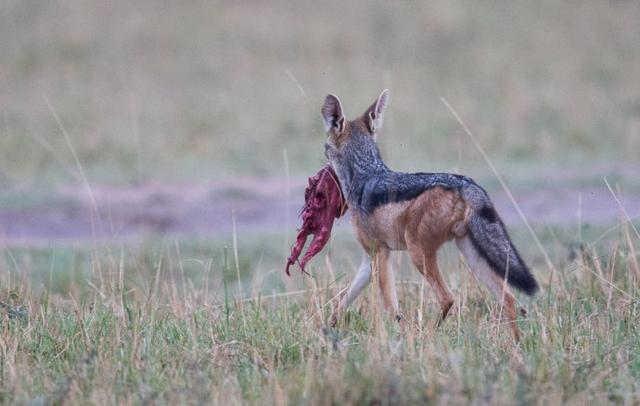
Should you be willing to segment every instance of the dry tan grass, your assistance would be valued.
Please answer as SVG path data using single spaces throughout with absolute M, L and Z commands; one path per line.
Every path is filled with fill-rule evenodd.
M 477 152 L 439 99 L 444 96 L 470 124 L 492 158 L 499 156 L 527 172 L 526 161 L 583 164 L 584 160 L 633 160 L 640 145 L 639 7 L 636 2 L 510 2 L 486 4 L 471 1 L 415 3 L 363 2 L 207 2 L 46 2 L 10 0 L 0 8 L 0 185 L 4 190 L 45 189 L 58 181 L 78 178 L 89 192 L 96 182 L 192 179 L 201 180 L 239 173 L 296 174 L 315 169 L 323 161 L 319 103 L 327 92 L 339 93 L 346 106 L 366 106 L 382 87 L 392 88 L 392 105 L 380 143 L 390 165 L 400 170 L 464 170 L 479 163 Z M 325 329 L 331 301 L 344 287 L 354 245 L 336 241 L 313 277 L 294 282 L 280 280 L 281 236 L 261 240 L 250 249 L 234 232 L 229 249 L 205 241 L 96 247 L 0 248 L 0 403 L 58 403 L 374 404 L 443 403 L 603 403 L 634 404 L 640 402 L 638 241 L 631 223 L 620 223 L 598 238 L 580 223 L 578 236 L 550 227 L 536 231 L 557 272 L 552 279 L 544 269 L 543 258 L 527 252 L 545 288 L 519 322 L 525 338 L 516 346 L 501 329 L 500 309 L 449 254 L 445 268 L 450 274 L 460 308 L 440 329 L 435 329 L 436 307 L 426 286 L 407 274 L 406 261 L 399 257 L 401 303 L 408 324 L 403 332 L 381 312 L 375 284 L 335 330 Z
M 639 309 L 636 240 L 630 228 L 622 228 L 611 250 L 584 247 L 572 261 L 562 264 L 551 286 L 544 284 L 541 295 L 526 305 L 529 314 L 518 321 L 524 335 L 521 343 L 515 344 L 500 318 L 500 307 L 457 262 L 447 262 L 445 273 L 459 277 L 454 287 L 459 310 L 436 330 L 438 307 L 429 288 L 417 278 L 401 279 L 398 290 L 406 323 L 402 330 L 384 314 L 375 282 L 334 330 L 325 328 L 334 296 L 344 288 L 333 272 L 341 273 L 345 266 L 327 258 L 327 264 L 314 266 L 314 278 L 295 275 L 294 284 L 284 293 L 270 294 L 264 282 L 273 271 L 258 264 L 241 287 L 235 284 L 247 253 L 240 250 L 237 266 L 231 249 L 221 258 L 204 261 L 174 244 L 128 251 L 112 247 L 87 257 L 90 270 L 77 269 L 66 283 L 57 280 L 63 275 L 51 273 L 41 286 L 36 263 L 25 261 L 30 251 L 19 253 L 6 250 L 0 299 L 0 358 L 0 395 L 5 403 L 139 403 L 143 402 L 287 404 L 360 404 L 364 403 L 401 404 L 420 402 L 455 403 L 512 403 L 607 402 L 632 404 L 640 400 L 638 350 Z M 65 253 L 52 253 L 62 262 Z

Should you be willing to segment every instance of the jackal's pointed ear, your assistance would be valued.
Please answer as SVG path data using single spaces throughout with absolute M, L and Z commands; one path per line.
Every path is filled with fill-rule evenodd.
M 382 92 L 376 101 L 368 108 L 363 117 L 364 120 L 371 134 L 375 134 L 375 133 L 382 125 L 384 112 L 388 104 L 389 96 L 388 97 L 389 91 L 386 89 L 382 91 Z
M 327 95 L 323 106 L 322 107 L 321 112 L 325 126 L 325 130 L 327 133 L 334 131 L 339 134 L 345 130 L 346 121 L 341 103 L 337 96 L 330 94 Z

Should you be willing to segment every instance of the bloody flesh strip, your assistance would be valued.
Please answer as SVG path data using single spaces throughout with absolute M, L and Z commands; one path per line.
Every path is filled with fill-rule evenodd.
M 289 267 L 297 261 L 303 273 L 307 262 L 323 248 L 329 240 L 334 220 L 344 214 L 347 209 L 346 202 L 342 194 L 338 179 L 332 167 L 327 163 L 315 176 L 308 178 L 308 185 L 305 191 L 305 202 L 301 214 L 303 223 L 298 232 L 297 238 L 286 266 L 286 274 L 290 276 Z M 301 261 L 298 260 L 309 234 L 315 235 Z

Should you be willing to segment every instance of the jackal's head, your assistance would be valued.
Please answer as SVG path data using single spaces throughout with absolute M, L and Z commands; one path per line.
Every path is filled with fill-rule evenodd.
M 365 111 L 363 115 L 351 121 L 346 119 L 342 105 L 338 97 L 332 94 L 327 95 L 321 111 L 327 137 L 325 147 L 326 154 L 328 159 L 332 160 L 332 155 L 340 152 L 344 150 L 345 146 L 361 141 L 375 141 L 377 131 L 382 127 L 384 111 L 388 103 L 388 91 L 386 88 L 371 106 Z

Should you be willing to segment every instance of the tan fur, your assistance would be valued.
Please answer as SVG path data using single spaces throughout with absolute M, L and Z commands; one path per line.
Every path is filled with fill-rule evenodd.
M 392 250 L 406 250 L 406 245 L 404 238 L 407 216 L 407 210 L 413 201 L 405 201 L 407 202 L 393 203 L 377 207 L 371 215 L 366 218 L 362 218 L 356 214 L 352 218 L 352 222 L 358 239 L 363 246 L 370 249 L 382 246 Z
M 388 267 L 389 250 L 407 250 L 413 263 L 434 289 L 440 305 L 440 322 L 446 318 L 454 303 L 453 297 L 445 283 L 438 267 L 437 252 L 444 243 L 454 238 L 460 239 L 466 235 L 468 222 L 471 215 L 471 209 L 457 191 L 451 191 L 441 188 L 434 188 L 424 192 L 413 200 L 379 206 L 371 215 L 365 216 L 354 214 L 352 220 L 358 240 L 373 259 L 373 269 L 378 275 L 381 292 L 386 308 L 399 318 L 399 311 L 393 271 Z M 515 322 L 517 316 L 515 299 L 501 279 L 487 268 L 487 272 L 483 272 L 479 275 L 503 305 L 504 315 L 514 336 L 517 340 L 520 335 Z M 334 312 L 331 320 L 335 320 L 341 309 L 339 305 Z
M 348 307 L 369 282 L 373 272 L 377 276 L 386 308 L 400 318 L 393 270 L 388 265 L 390 250 L 407 250 L 414 264 L 434 289 L 440 305 L 440 321 L 445 319 L 453 305 L 454 300 L 438 269 L 437 251 L 445 242 L 455 238 L 458 246 L 464 254 L 472 270 L 497 297 L 502 306 L 501 313 L 508 319 L 514 338 L 519 339 L 519 332 L 516 325 L 516 302 L 506 285 L 491 269 L 476 251 L 467 235 L 472 209 L 458 192 L 438 187 L 425 191 L 411 200 L 377 206 L 372 213 L 363 214 L 352 210 L 352 221 L 357 237 L 365 252 L 360 269 L 344 297 L 338 302 L 331 317 L 331 324 L 335 325 L 340 312 Z M 382 124 L 384 110 L 388 102 L 388 93 L 386 89 L 359 119 L 347 122 L 340 101 L 336 96 L 328 95 L 321 111 L 327 132 L 327 156 L 338 174 L 342 158 L 338 152 L 350 141 L 353 134 L 369 135 L 375 140 L 377 128 Z M 342 187 L 348 187 L 350 179 L 341 179 Z
M 469 212 L 465 203 L 458 192 L 448 191 L 441 188 L 435 188 L 425 191 L 413 200 L 403 202 L 387 204 L 379 207 L 369 216 L 354 215 L 352 219 L 358 239 L 366 250 L 371 250 L 381 246 L 394 250 L 407 250 L 407 237 L 431 250 L 436 250 L 445 242 L 453 238 L 465 235 Z
M 441 307 L 441 319 L 445 318 L 453 303 L 453 299 L 438 269 L 436 253 L 442 244 L 451 239 L 465 234 L 469 211 L 458 192 L 452 192 L 438 187 L 426 191 L 413 200 L 399 203 L 392 203 L 378 207 L 370 216 L 364 217 L 355 214 L 352 220 L 358 239 L 365 250 L 375 255 L 382 293 L 388 308 L 394 308 L 390 298 L 395 297 L 395 287 L 388 283 L 393 277 L 386 264 L 389 250 L 408 250 L 414 264 L 436 291 Z
M 350 136 L 351 130 L 349 125 L 347 125 L 343 131 L 334 135 L 328 138 L 333 141 L 336 148 L 341 148 L 342 145 L 349 136 Z
M 348 139 L 352 132 L 352 131 L 357 130 L 361 132 L 365 132 L 371 134 L 366 124 L 362 118 L 360 118 L 355 120 L 351 121 L 345 126 L 344 130 L 340 132 L 334 131 L 328 134 L 327 141 L 333 145 L 337 148 L 341 148 L 343 143 Z
M 420 195 L 412 205 L 408 213 L 409 220 L 406 228 L 405 237 L 410 256 L 415 265 L 435 290 L 441 309 L 441 316 L 440 320 L 444 320 L 453 305 L 453 298 L 446 285 L 439 271 L 437 261 L 437 251 L 444 243 L 460 233 L 460 227 L 466 228 L 465 219 L 466 206 L 458 193 L 445 190 L 441 188 L 436 188 Z
M 499 299 L 501 308 L 504 309 L 503 317 L 507 320 L 508 324 L 516 341 L 520 341 L 520 333 L 516 323 L 517 317 L 517 307 L 515 298 L 509 291 L 506 285 L 506 282 L 500 279 L 497 275 L 493 274 L 493 278 L 500 284 L 503 291 L 503 297 Z
M 494 273 L 484 259 L 483 260 L 473 248 L 471 243 L 468 238 L 458 238 L 455 243 L 464 255 L 471 269 L 478 279 L 486 286 L 487 286 L 498 302 L 500 306 L 500 312 L 502 316 L 507 322 L 507 327 L 510 328 L 515 339 L 518 340 L 520 335 L 516 322 L 517 314 L 516 300 L 510 291 L 504 280 Z
M 379 284 L 381 288 L 381 292 L 386 310 L 397 316 L 399 312 L 399 306 L 395 286 L 395 276 L 388 263 L 389 261 L 389 250 L 383 247 L 378 249 L 374 258 L 374 267 L 377 273 Z

